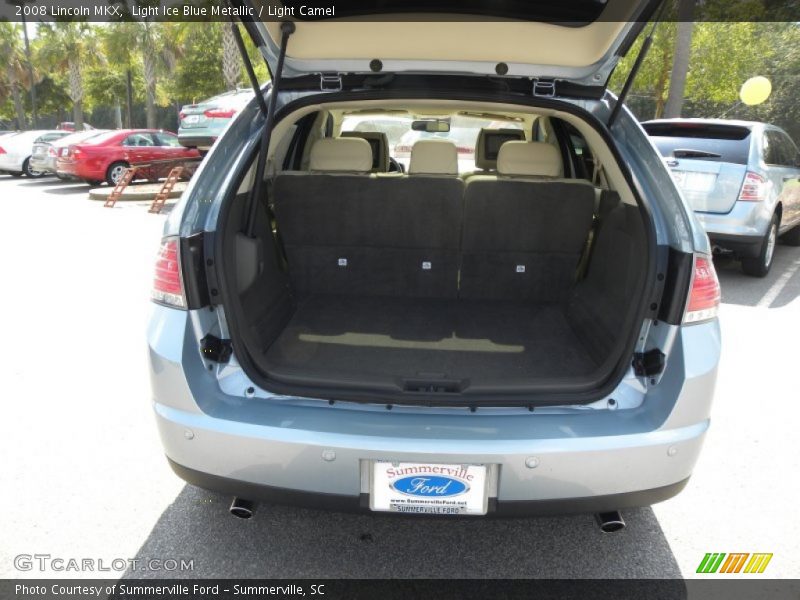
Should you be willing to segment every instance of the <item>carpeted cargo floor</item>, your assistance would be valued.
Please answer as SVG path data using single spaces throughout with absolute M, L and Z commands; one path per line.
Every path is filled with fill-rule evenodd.
M 403 386 L 405 381 L 454 380 L 471 383 L 588 375 L 598 367 L 574 333 L 566 317 L 564 306 L 515 301 L 313 295 L 301 301 L 287 326 L 265 353 L 267 370 L 272 374 L 338 381 L 390 380 L 395 385 Z

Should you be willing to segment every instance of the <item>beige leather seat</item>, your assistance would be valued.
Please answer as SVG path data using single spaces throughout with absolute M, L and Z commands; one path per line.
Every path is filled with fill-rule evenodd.
M 500 148 L 506 143 L 512 141 L 525 141 L 525 134 L 523 130 L 510 128 L 498 129 L 482 128 L 479 133 L 476 143 L 475 152 L 475 159 L 476 173 L 484 172 L 493 172 L 497 170 L 497 162 Z
M 412 146 L 409 168 L 409 175 L 419 175 L 458 176 L 458 156 L 455 144 L 446 140 L 419 140 Z
M 371 146 L 373 157 L 372 171 L 378 173 L 388 173 L 390 165 L 390 158 L 388 138 L 387 134 L 382 132 L 373 132 L 347 131 L 341 133 L 341 138 L 358 138 L 366 140 Z
M 554 145 L 538 142 L 511 141 L 501 145 L 497 163 L 498 175 L 473 176 L 466 181 L 460 296 L 478 298 L 524 298 L 539 302 L 559 302 L 565 300 L 572 287 L 578 263 L 592 225 L 594 209 L 594 187 L 587 181 L 561 178 L 563 170 L 560 152 Z
M 309 171 L 333 173 L 339 172 L 350 173 L 368 173 L 372 168 L 373 160 L 371 146 L 366 140 L 357 138 L 323 138 L 316 141 L 311 149 L 309 160 Z
M 383 176 L 370 173 L 373 163 L 369 144 L 358 136 L 318 140 L 310 150 L 310 171 L 282 173 L 275 178 L 273 190 L 276 221 L 286 252 L 292 284 L 299 296 L 317 293 L 428 297 L 455 297 L 457 293 L 459 254 L 463 213 L 463 183 L 456 175 L 456 148 L 450 143 L 424 144 L 413 152 L 417 175 Z

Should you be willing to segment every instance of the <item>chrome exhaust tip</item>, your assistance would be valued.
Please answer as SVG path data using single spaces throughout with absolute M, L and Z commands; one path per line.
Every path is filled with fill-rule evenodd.
M 229 512 L 234 516 L 241 519 L 250 519 L 253 515 L 255 511 L 255 503 L 252 501 L 244 499 L 238 497 L 234 497 L 229 509 Z
M 598 525 L 603 533 L 610 533 L 620 531 L 625 528 L 626 525 L 619 511 L 611 511 L 607 512 L 599 513 L 595 515 Z

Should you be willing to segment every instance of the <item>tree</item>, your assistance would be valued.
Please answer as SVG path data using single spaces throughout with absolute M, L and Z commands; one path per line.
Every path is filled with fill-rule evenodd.
M 165 87 L 166 94 L 175 101 L 193 103 L 218 94 L 227 89 L 223 72 L 222 47 L 222 35 L 223 25 L 219 23 L 186 22 L 173 29 L 170 35 L 177 48 L 179 58 Z
M 241 77 L 242 65 L 242 59 L 240 55 L 233 31 L 231 27 L 239 27 L 235 24 L 222 23 L 222 70 L 226 89 L 233 90 L 237 88 Z
M 21 91 L 24 81 L 28 86 L 32 84 L 29 77 L 24 54 L 20 37 L 20 29 L 18 25 L 7 22 L 0 22 L 0 52 L 4 57 L 6 62 L 4 70 L 0 75 L 0 95 L 12 97 L 14 112 L 18 128 L 25 128 L 27 123 Z
M 102 48 L 106 57 L 109 71 L 113 74 L 115 81 L 121 81 L 124 86 L 124 91 L 115 87 L 115 91 L 125 98 L 125 125 L 130 128 L 134 126 L 133 119 L 134 83 L 140 72 L 140 56 L 136 49 L 139 41 L 140 27 L 139 23 L 127 21 L 121 21 L 110 24 L 106 27 L 101 29 L 100 39 Z
M 76 129 L 82 129 L 84 122 L 83 106 L 84 96 L 84 83 L 83 72 L 93 61 L 96 55 L 96 46 L 92 28 L 87 23 L 71 21 L 58 21 L 50 23 L 42 23 L 39 28 L 39 61 L 54 66 L 57 72 L 66 73 L 68 94 L 73 104 L 73 118 Z
M 664 110 L 664 117 L 669 118 L 680 117 L 684 98 L 686 80 L 688 72 L 694 24 L 692 20 L 695 0 L 680 0 L 678 11 L 678 21 L 676 29 L 675 48 L 668 95 Z

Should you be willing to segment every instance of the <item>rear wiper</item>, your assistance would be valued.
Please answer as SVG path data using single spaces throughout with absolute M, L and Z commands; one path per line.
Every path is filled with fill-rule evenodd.
M 676 149 L 672 151 L 672 156 L 676 158 L 721 158 L 721 155 L 716 153 L 702 150 L 690 149 Z

